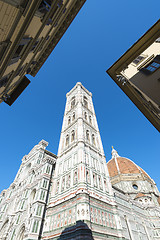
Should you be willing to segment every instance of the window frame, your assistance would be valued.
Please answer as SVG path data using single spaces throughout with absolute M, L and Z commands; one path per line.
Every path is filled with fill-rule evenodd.
M 160 55 L 155 56 L 157 57 L 152 58 L 150 62 L 148 63 L 142 68 L 139 70 L 141 71 L 147 75 L 153 74 L 155 72 L 159 69 L 160 69 L 160 59 Z M 156 70 L 153 71 L 149 70 L 148 67 L 150 66 Z M 153 63 L 158 64 L 159 66 L 158 67 L 154 66 L 153 67 Z

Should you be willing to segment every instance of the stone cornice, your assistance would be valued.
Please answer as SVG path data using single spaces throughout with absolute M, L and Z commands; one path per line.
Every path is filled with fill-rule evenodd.
M 31 75 L 34 76 L 35 76 L 44 63 L 55 47 L 63 35 L 66 31 L 69 26 L 79 11 L 85 2 L 86 0 L 81 1 L 77 0 L 72 8 L 72 9 L 69 10 L 68 14 L 65 18 L 63 22 L 59 27 L 57 30 L 57 31 L 53 38 L 48 44 L 46 48 L 45 48 L 41 54 L 41 55 L 37 61 L 37 62 L 32 71 L 31 70 Z

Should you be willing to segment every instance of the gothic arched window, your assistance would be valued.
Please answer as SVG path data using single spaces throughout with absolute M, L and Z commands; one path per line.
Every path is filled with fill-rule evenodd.
M 62 183 L 62 192 L 64 190 L 65 184 L 65 178 L 63 176 Z
M 87 113 L 85 111 L 84 115 L 86 121 L 87 119 Z
M 6 232 L 8 226 L 9 220 L 7 220 L 3 225 L 1 229 L 0 230 L 0 235 L 2 238 L 3 240 L 3 237 Z
M 36 189 L 33 189 L 29 197 L 29 203 L 33 203 L 33 202 L 35 198 L 36 193 Z
M 72 109 L 75 105 L 75 97 L 76 96 L 72 97 L 71 102 L 71 107 Z
M 107 192 L 108 190 L 108 188 L 106 180 L 104 180 L 105 191 Z
M 89 171 L 86 172 L 87 181 L 90 185 L 90 178 Z
M 92 142 L 95 146 L 95 136 L 96 135 L 92 134 Z
M 90 141 L 89 132 L 89 130 L 87 130 L 86 133 L 86 137 L 87 141 Z
M 57 193 L 58 193 L 59 187 L 59 181 L 57 181 L 56 192 Z
M 68 118 L 68 125 L 70 125 L 71 121 L 70 115 Z
M 77 176 L 77 171 L 75 171 L 74 174 L 74 184 L 77 184 L 78 179 Z
M 92 123 L 92 118 L 93 117 L 89 116 L 89 121 L 91 125 Z
M 99 186 L 101 190 L 103 189 L 101 179 L 100 175 L 99 177 Z
M 93 174 L 93 183 L 94 187 L 97 187 L 97 183 L 95 174 Z
M 68 175 L 67 182 L 67 188 L 71 187 L 70 186 L 70 175 Z
M 71 141 L 74 141 L 75 139 L 75 131 L 73 130 L 71 134 Z
M 72 120 L 74 121 L 75 119 L 75 112 L 73 112 Z
M 84 106 L 88 108 L 88 100 L 86 96 L 83 97 Z
M 69 144 L 69 135 L 67 135 L 66 138 L 66 146 L 70 145 Z

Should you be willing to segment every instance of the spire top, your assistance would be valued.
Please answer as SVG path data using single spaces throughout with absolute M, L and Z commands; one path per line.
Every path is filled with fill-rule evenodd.
M 119 157 L 118 153 L 117 152 L 112 145 L 112 150 L 111 155 L 112 153 L 112 158 Z

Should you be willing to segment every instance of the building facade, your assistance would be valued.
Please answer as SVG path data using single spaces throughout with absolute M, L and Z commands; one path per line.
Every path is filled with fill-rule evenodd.
M 28 74 L 34 77 L 38 72 L 59 41 L 85 2 L 87 0 L 10 0 L 0 0 L 0 103 L 4 101 L 9 105 L 11 105 L 28 85 L 31 81 L 25 76 Z
M 160 132 L 160 78 L 160 20 L 158 20 L 142 37 L 107 70 L 107 72 L 115 82 L 133 102 L 148 119 L 159 132 Z
M 13 240 L 60 239 L 90 239 L 101 240 L 108 239 L 149 240 L 160 239 L 160 194 L 153 180 L 148 176 L 146 172 L 130 160 L 119 156 L 115 149 L 112 150 L 112 159 L 107 164 L 105 157 L 92 100 L 92 95 L 81 83 L 77 83 L 75 87 L 68 93 L 63 122 L 58 152 L 57 156 L 46 150 L 48 143 L 43 140 L 31 150 L 29 154 L 22 159 L 22 163 L 14 181 L 7 190 L 2 191 L 0 205 L 1 209 L 0 218 L 0 239 Z

